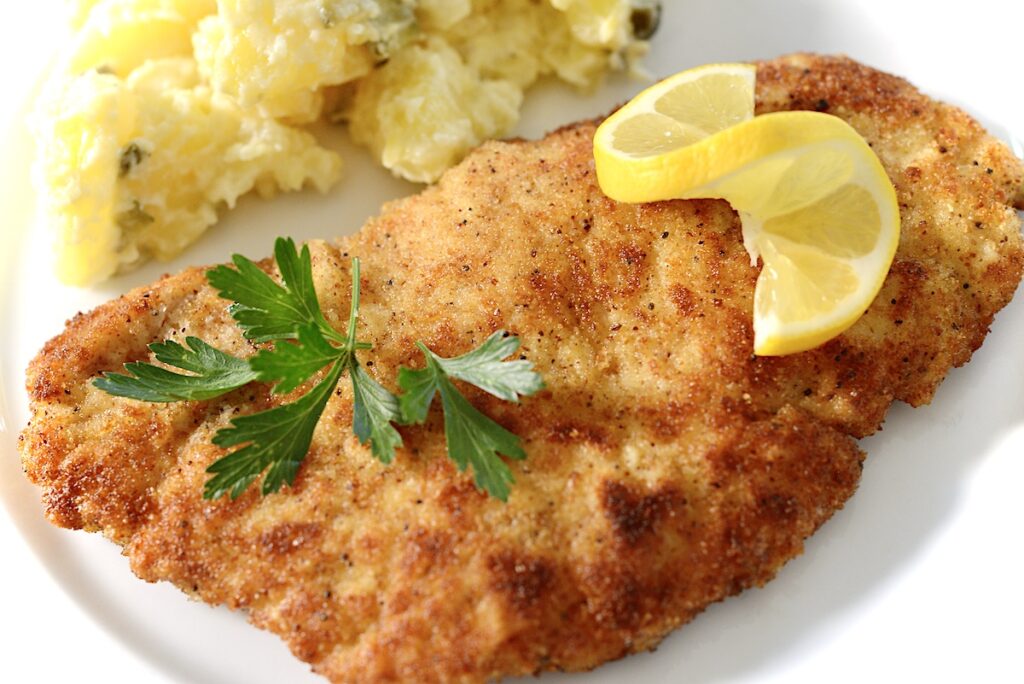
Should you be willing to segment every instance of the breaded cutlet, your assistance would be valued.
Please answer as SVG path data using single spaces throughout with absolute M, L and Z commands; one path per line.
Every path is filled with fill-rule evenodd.
M 856 489 L 864 456 L 854 439 L 876 432 L 893 400 L 926 404 L 947 372 L 970 358 L 1021 279 L 1024 252 L 1015 205 L 1022 200 L 1022 164 L 961 110 L 928 99 L 904 81 L 844 58 L 794 55 L 758 64 L 757 110 L 819 109 L 848 120 L 872 145 L 897 188 L 902 220 L 901 244 L 883 289 L 864 317 L 838 338 L 805 353 L 769 359 L 752 356 L 751 298 L 758 273 L 744 250 L 738 218 L 725 202 L 701 199 L 626 206 L 604 197 L 596 183 L 591 146 L 595 123 L 569 125 L 539 141 L 487 142 L 425 192 L 390 203 L 357 233 L 334 242 L 312 242 L 314 278 L 327 318 L 342 328 L 349 309 L 351 256 L 362 260 L 360 337 L 375 346 L 362 357 L 370 373 L 392 390 L 398 367 L 422 365 L 413 341 L 420 339 L 444 357 L 466 352 L 501 327 L 518 335 L 548 388 L 517 406 L 468 389 L 473 404 L 522 437 L 528 459 L 511 463 L 516 480 L 507 504 L 483 494 L 446 458 L 441 416 L 401 430 L 405 445 L 391 465 L 381 465 L 352 434 L 352 396 L 345 385 L 329 403 L 294 486 L 262 498 L 254 488 L 236 500 L 202 500 L 207 465 L 225 454 L 210 441 L 230 419 L 290 400 L 256 384 L 212 401 L 151 405 L 108 396 L 91 385 L 99 374 L 151 356 L 147 344 L 192 335 L 239 356 L 254 353 L 199 267 L 163 279 L 73 319 L 33 360 L 27 377 L 33 417 L 20 442 L 26 473 L 41 489 L 48 517 L 59 526 L 101 532 L 122 547 L 136 575 L 148 581 L 171 581 L 192 597 L 245 611 L 253 624 L 279 634 L 296 655 L 333 682 L 475 682 L 553 669 L 584 670 L 654 645 L 709 604 L 770 580 Z

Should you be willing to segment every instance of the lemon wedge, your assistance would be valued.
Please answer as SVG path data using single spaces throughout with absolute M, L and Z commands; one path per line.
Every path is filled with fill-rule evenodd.
M 639 202 L 693 198 L 720 198 L 728 201 L 741 217 L 744 244 L 755 265 L 759 257 L 763 264 L 754 292 L 754 354 L 783 355 L 814 348 L 846 330 L 866 311 L 882 286 L 899 241 L 899 212 L 894 188 L 874 152 L 854 129 L 837 117 L 815 112 L 777 112 L 753 118 L 753 67 L 744 65 L 712 65 L 681 73 L 646 90 L 606 120 L 595 133 L 594 152 L 599 183 L 606 195 L 618 201 Z M 750 73 L 747 117 L 738 105 L 744 87 L 742 75 Z M 696 104 L 680 101 L 694 97 Z

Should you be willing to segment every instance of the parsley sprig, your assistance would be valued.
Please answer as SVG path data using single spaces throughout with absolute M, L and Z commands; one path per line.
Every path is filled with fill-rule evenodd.
M 364 445 L 375 434 L 370 452 L 387 464 L 403 441 L 391 423 L 400 419 L 397 399 L 361 369 L 355 353 L 371 346 L 355 339 L 359 302 L 360 269 L 358 260 L 353 260 L 351 302 L 347 335 L 335 330 L 324 317 L 313 285 L 311 259 L 308 246 L 299 253 L 291 240 L 278 240 L 274 252 L 284 285 L 279 285 L 255 264 L 239 254 L 234 257 L 235 270 L 223 265 L 208 271 L 208 279 L 221 295 L 235 302 L 228 308 L 247 338 L 256 341 L 275 341 L 273 349 L 260 351 L 248 362 L 258 381 L 274 383 L 273 394 L 291 393 L 327 367 L 326 375 L 300 399 L 263 412 L 234 419 L 231 426 L 216 433 L 213 443 L 223 448 L 242 447 L 211 465 L 208 471 L 214 475 L 205 485 L 204 497 L 214 499 L 227 492 L 235 499 L 266 470 L 262 484 L 263 495 L 276 491 L 285 483 L 292 484 L 311 444 L 316 426 L 343 373 L 348 372 L 355 397 L 387 397 L 374 402 L 359 401 L 360 421 L 354 432 Z
M 440 394 L 444 414 L 446 442 L 449 454 L 461 472 L 472 464 L 477 486 L 505 501 L 509 493 L 508 485 L 515 481 L 507 464 L 498 457 L 499 453 L 516 460 L 526 459 L 519 438 L 476 409 L 456 388 L 449 377 L 461 379 L 501 399 L 516 402 L 520 394 L 531 395 L 544 387 L 540 376 L 532 371 L 532 364 L 525 360 L 506 362 L 501 360 L 517 352 L 519 339 L 498 331 L 490 336 L 480 347 L 462 356 L 446 359 L 435 354 L 421 342 L 416 342 L 426 359 L 426 368 L 418 370 L 400 368 L 398 382 L 405 393 L 399 399 L 403 419 L 407 422 L 422 423 L 426 419 L 433 396 Z
M 400 368 L 397 383 L 404 393 L 398 398 L 364 371 L 356 354 L 373 346 L 357 339 L 361 266 L 357 258 L 352 261 L 352 293 L 347 332 L 335 329 L 323 314 L 314 287 L 311 256 L 307 246 L 300 253 L 291 239 L 278 238 L 274 255 L 282 278 L 280 284 L 243 255 L 233 256 L 234 269 L 223 264 L 207 272 L 208 281 L 230 304 L 229 311 L 248 340 L 274 345 L 247 359 L 232 356 L 195 337 L 186 337 L 186 347 L 170 340 L 149 346 L 158 362 L 186 373 L 143 362 L 125 363 L 125 374 L 107 373 L 94 382 L 99 389 L 116 396 L 152 402 L 214 399 L 255 381 L 271 383 L 273 394 L 290 394 L 320 375 L 314 386 L 296 400 L 262 412 L 235 418 L 214 436 L 213 443 L 225 449 L 236 448 L 207 468 L 212 477 L 205 483 L 204 498 L 215 499 L 226 494 L 235 499 L 262 476 L 261 492 L 265 495 L 279 490 L 283 484 L 292 484 L 309 449 L 316 426 L 341 377 L 347 374 L 352 385 L 354 432 L 361 444 L 369 444 L 372 455 L 383 463 L 391 463 L 403 442 L 394 424 L 424 423 L 435 393 L 441 397 L 448 454 L 461 472 L 471 465 L 477 486 L 503 501 L 507 499 L 514 476 L 500 455 L 517 460 L 525 458 L 519 438 L 476 409 L 458 390 L 451 378 L 467 382 L 501 399 L 514 402 L 543 388 L 543 382 L 528 360 L 502 361 L 518 350 L 519 340 L 501 330 L 493 334 L 478 349 L 448 360 L 435 354 L 421 342 L 416 343 L 426 359 L 425 369 Z

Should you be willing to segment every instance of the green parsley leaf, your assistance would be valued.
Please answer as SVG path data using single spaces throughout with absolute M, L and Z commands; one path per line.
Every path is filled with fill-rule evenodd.
M 251 368 L 258 373 L 258 380 L 278 383 L 273 390 L 276 395 L 291 392 L 309 379 L 325 366 L 337 361 L 349 353 L 348 349 L 335 347 L 327 341 L 317 326 L 311 324 L 299 326 L 296 343 L 285 341 L 277 341 L 273 350 L 263 350 L 250 360 Z
M 149 345 L 157 360 L 170 366 L 194 373 L 194 375 L 179 374 L 159 366 L 141 362 L 125 363 L 124 368 L 127 374 L 107 373 L 94 381 L 94 386 L 111 395 L 152 402 L 167 402 L 212 399 L 243 386 L 256 379 L 257 375 L 246 360 L 229 355 L 213 347 L 196 337 L 186 337 L 187 348 L 176 342 L 168 341 Z
M 517 351 L 520 345 L 519 338 L 499 329 L 494 333 L 479 347 L 463 355 L 449 359 L 434 356 L 438 364 L 448 375 L 465 381 L 503 400 L 514 402 L 518 402 L 519 395 L 531 395 L 542 389 L 544 385 L 540 375 L 533 371 L 533 364 L 529 360 L 502 361 Z
M 509 486 L 515 481 L 511 471 L 498 454 L 517 460 L 526 458 L 519 438 L 479 411 L 459 392 L 448 376 L 457 377 L 501 398 L 516 401 L 519 395 L 530 395 L 543 388 L 543 383 L 528 361 L 502 362 L 501 359 L 515 352 L 519 345 L 518 338 L 506 335 L 504 331 L 497 331 L 476 350 L 452 359 L 446 359 L 433 353 L 421 342 L 416 342 L 426 358 L 427 368 L 412 370 L 404 367 L 400 369 L 398 383 L 403 391 L 399 401 L 403 422 L 423 423 L 435 393 L 440 394 L 445 423 L 445 432 L 448 454 L 462 472 L 471 464 L 477 486 L 503 501 L 507 501 Z
M 349 373 L 353 388 L 353 429 L 361 444 L 370 442 L 372 455 L 386 465 L 394 459 L 395 449 L 403 445 L 402 438 L 391 422 L 400 422 L 401 416 L 398 399 L 366 373 L 353 357 L 349 369 Z
M 443 371 L 435 372 L 430 364 L 432 353 L 426 352 L 428 363 L 427 368 L 416 370 L 400 367 L 398 378 L 398 384 L 403 392 L 399 397 L 400 413 L 403 424 L 420 424 L 426 420 L 430 406 L 438 388 L 438 374 L 443 375 Z
M 311 258 L 308 246 L 304 245 L 300 255 L 292 239 L 278 238 L 275 244 L 275 257 L 284 285 L 279 284 L 249 259 L 241 255 L 233 255 L 234 269 L 223 264 L 207 271 L 207 279 L 223 298 L 233 301 L 230 311 L 248 339 L 260 342 L 283 339 L 295 339 L 301 326 L 312 324 L 318 326 L 326 338 L 339 342 L 344 341 L 323 317 L 313 284 Z
M 475 485 L 502 501 L 507 501 L 510 484 L 514 483 L 514 478 L 509 468 L 498 455 L 498 453 L 519 461 L 526 458 L 519 438 L 479 411 L 457 390 L 447 378 L 439 376 L 437 384 L 441 397 L 445 421 L 445 435 L 449 457 L 454 461 L 460 471 L 464 471 L 469 463 L 473 466 Z
M 230 427 L 218 431 L 213 440 L 214 444 L 223 448 L 245 445 L 208 466 L 207 472 L 215 475 L 205 483 L 204 498 L 215 499 L 228 492 L 233 500 L 240 495 L 266 470 L 261 489 L 263 495 L 278 491 L 284 483 L 293 484 L 300 465 L 308 452 L 316 425 L 336 387 L 344 367 L 338 362 L 318 384 L 298 400 L 262 412 L 233 419 Z

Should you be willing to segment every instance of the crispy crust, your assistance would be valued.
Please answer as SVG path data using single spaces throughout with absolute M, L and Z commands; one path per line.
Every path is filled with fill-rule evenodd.
M 863 456 L 851 438 L 876 431 L 893 398 L 926 403 L 949 368 L 967 361 L 1021 278 L 1022 249 L 1018 218 L 1009 205 L 1021 193 L 1021 164 L 963 113 L 923 97 L 903 81 L 840 58 L 795 55 L 759 65 L 758 109 L 823 108 L 847 119 L 873 144 L 898 189 L 904 230 L 895 265 L 876 303 L 850 331 L 819 349 L 790 357 L 753 359 L 750 312 L 756 272 L 742 248 L 738 220 L 725 203 L 707 200 L 627 206 L 605 199 L 595 184 L 590 147 L 594 124 L 569 126 L 538 142 L 487 143 L 425 193 L 390 204 L 358 234 L 335 245 L 313 242 L 314 271 L 327 315 L 339 324 L 348 312 L 349 256 L 363 259 L 362 334 L 374 344 L 371 372 L 389 386 L 399 365 L 417 365 L 416 338 L 446 356 L 468 350 L 500 327 L 517 333 L 549 387 L 517 407 L 471 392 L 473 403 L 523 437 L 529 460 L 512 464 L 517 481 L 507 505 L 485 497 L 446 458 L 437 414 L 423 427 L 401 428 L 405 444 L 392 466 L 380 466 L 351 434 L 351 396 L 345 387 L 331 400 L 294 488 L 262 499 L 253 490 L 234 502 L 201 500 L 205 466 L 223 454 L 209 440 L 232 417 L 284 401 L 255 386 L 213 402 L 148 405 L 108 397 L 89 385 L 96 374 L 148 356 L 147 343 L 192 334 L 237 354 L 252 354 L 198 268 L 170 277 L 75 318 L 31 363 L 28 380 L 33 416 L 21 439 L 26 472 L 42 489 L 48 515 L 58 525 L 102 532 L 121 545 L 140 578 L 171 581 L 202 600 L 246 610 L 254 624 L 278 633 L 297 655 L 334 682 L 471 682 L 550 669 L 582 670 L 653 645 L 710 603 L 769 580 L 856 488 Z

